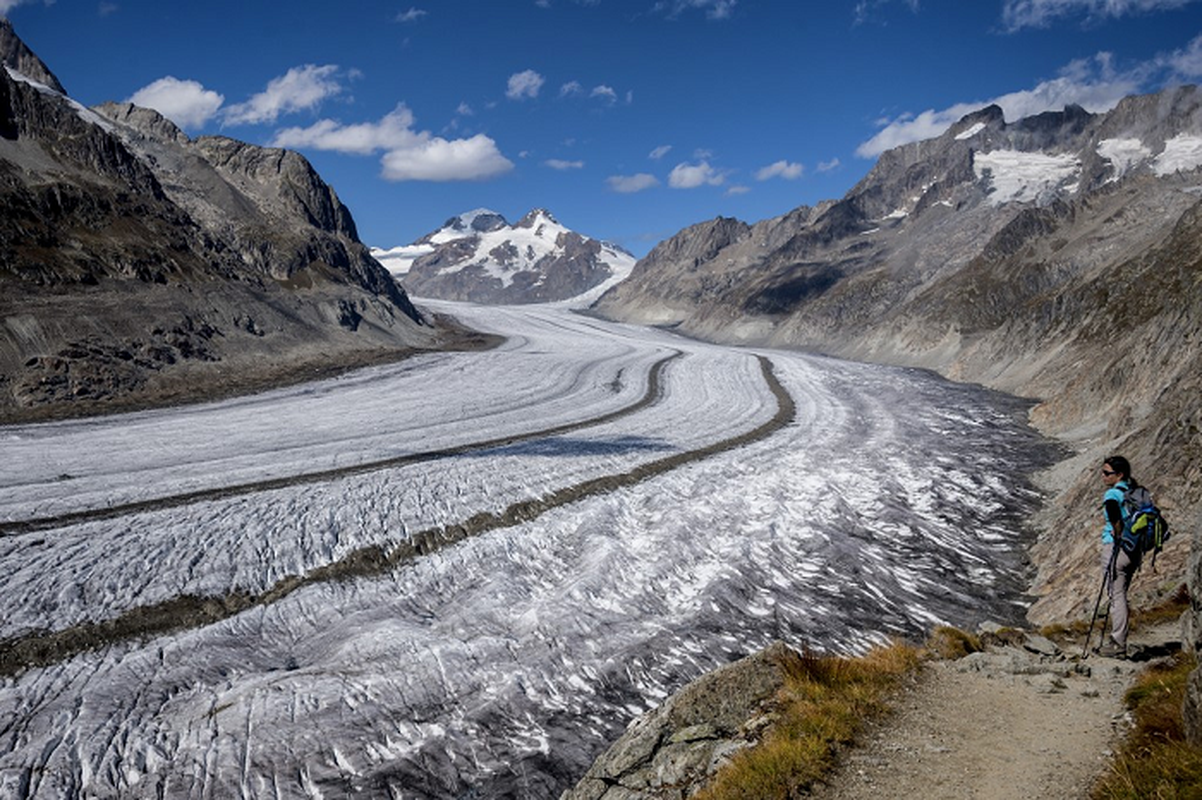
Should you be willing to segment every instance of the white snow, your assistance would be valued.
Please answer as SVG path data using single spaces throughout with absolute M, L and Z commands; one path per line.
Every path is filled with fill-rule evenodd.
M 1059 155 L 1006 150 L 974 154 L 974 170 L 978 178 L 988 180 L 991 188 L 989 196 L 990 203 L 995 206 L 1010 202 L 1043 202 L 1053 196 L 1058 189 L 1076 191 L 1073 182 L 1079 175 L 1081 163 L 1078 157 L 1071 154 Z
M 1187 172 L 1193 170 L 1202 165 L 1202 136 L 1183 133 L 1165 142 L 1165 149 L 1157 157 L 1154 162 L 1153 168 L 1156 175 L 1161 177 L 1178 172 Z
M 481 267 L 487 276 L 499 280 L 503 288 L 511 285 L 517 272 L 532 270 L 540 260 L 559 251 L 559 236 L 572 232 L 542 210 L 538 210 L 530 227 L 504 226 L 494 231 L 480 232 L 471 229 L 472 222 L 481 215 L 496 215 L 491 210 L 480 208 L 457 217 L 455 225 L 448 225 L 425 238 L 422 243 L 388 249 L 372 248 L 372 254 L 396 277 L 408 274 L 414 261 L 421 256 L 434 251 L 434 246 L 462 239 L 476 238 L 475 257 L 443 267 L 442 274 L 452 274 L 474 266 Z M 587 293 L 589 302 L 629 275 L 637 259 L 607 243 L 601 243 L 600 261 L 609 267 L 612 276 L 603 285 Z M 586 298 L 573 298 L 578 303 Z
M 1114 174 L 1107 182 L 1113 182 L 1117 181 L 1150 158 L 1152 154 L 1150 149 L 1145 146 L 1141 140 L 1132 138 L 1118 138 L 1099 141 L 1097 149 L 1099 155 L 1111 162 L 1114 168 Z
M 955 139 L 959 141 L 963 141 L 973 137 L 986 128 L 986 123 L 977 122 L 969 128 L 956 135 Z
M 431 244 L 416 244 L 400 246 L 389 249 L 371 248 L 371 255 L 378 261 L 395 277 L 402 277 L 408 274 L 414 262 L 422 256 L 434 252 L 436 248 Z
M 554 795 L 545 780 L 582 769 L 631 719 L 704 670 L 780 638 L 800 646 L 847 653 L 938 621 L 973 627 L 981 615 L 1005 618 L 1021 605 L 1022 567 L 1011 519 L 1036 501 L 1025 486 L 1023 406 L 918 372 L 857 365 L 780 351 L 763 351 L 797 407 L 794 422 L 761 441 L 691 461 L 639 483 L 586 496 L 520 524 L 475 536 L 378 575 L 315 583 L 220 622 L 100 648 L 0 682 L 0 786 L 23 785 L 28 796 L 300 797 L 326 792 L 422 797 Z M 435 308 L 509 340 L 489 352 L 430 355 L 336 379 L 233 401 L 79 421 L 0 428 L 0 520 L 29 519 L 503 438 L 610 414 L 643 398 L 653 364 L 680 352 L 663 370 L 662 396 L 635 413 L 557 435 L 314 482 L 0 537 L 0 639 L 113 618 L 130 610 L 189 594 L 258 593 L 290 575 L 305 575 L 365 546 L 393 547 L 413 534 L 715 444 L 766 424 L 778 410 L 753 351 L 713 346 L 549 307 L 489 308 L 440 303 Z

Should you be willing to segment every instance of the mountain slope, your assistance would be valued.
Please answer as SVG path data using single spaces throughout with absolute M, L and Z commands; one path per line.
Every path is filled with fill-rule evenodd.
M 74 415 L 233 392 L 390 357 L 415 348 L 437 347 L 446 333 L 428 323 L 358 239 L 350 213 L 301 155 L 215 137 L 191 140 L 155 111 L 111 103 L 89 111 L 69 98 L 53 75 L 18 38 L 7 19 L 0 22 L 0 228 L 0 421 Z
M 449 219 L 442 228 L 407 246 L 372 253 L 404 282 L 409 291 L 424 297 L 485 303 L 506 303 L 519 304 L 561 301 L 586 296 L 590 300 L 629 275 L 636 259 L 617 247 L 579 234 L 563 226 L 545 209 L 534 209 L 512 226 L 496 212 L 480 209 Z
M 887 151 L 866 177 L 843 198 L 750 226 L 730 219 L 701 223 L 664 242 L 637 264 L 630 279 L 598 300 L 593 310 L 613 319 L 675 326 L 683 332 L 717 341 L 805 348 L 851 358 L 932 368 L 958 380 L 976 382 L 1042 400 L 1030 414 L 1041 430 L 1065 442 L 1078 453 L 1045 478 L 1054 501 L 1037 527 L 1046 532 L 1036 545 L 1033 620 L 1080 615 L 1096 589 L 1097 463 L 1110 452 L 1124 452 L 1186 531 L 1202 523 L 1202 471 L 1197 433 L 1202 421 L 1197 399 L 1202 365 L 1202 174 L 1202 95 L 1196 87 L 1179 87 L 1157 95 L 1127 98 L 1108 114 L 1091 115 L 1076 107 L 1007 124 L 994 106 L 967 116 L 939 138 Z M 1158 567 L 1164 575 L 1182 576 L 1188 544 L 1170 546 Z M 1135 588 L 1146 593 L 1164 590 L 1164 580 L 1143 580 Z

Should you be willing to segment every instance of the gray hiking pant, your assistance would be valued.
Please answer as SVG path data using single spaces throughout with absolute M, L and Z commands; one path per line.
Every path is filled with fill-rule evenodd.
M 1129 628 L 1129 608 L 1127 598 L 1127 592 L 1135 572 L 1139 566 L 1139 558 L 1133 559 L 1119 547 L 1112 570 L 1109 569 L 1113 545 L 1102 545 L 1102 567 L 1105 574 L 1104 579 L 1110 603 L 1110 611 L 1112 631 L 1110 636 L 1116 644 L 1122 647 L 1126 646 Z

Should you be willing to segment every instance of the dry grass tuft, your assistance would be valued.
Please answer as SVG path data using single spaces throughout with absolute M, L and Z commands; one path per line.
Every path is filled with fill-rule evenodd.
M 917 649 L 899 642 L 885 647 L 878 647 L 861 657 L 852 659 L 805 653 L 798 667 L 788 677 L 780 698 L 781 710 L 777 721 L 756 747 L 737 753 L 704 789 L 692 797 L 696 800 L 768 800 L 793 797 L 834 769 L 838 748 L 852 742 L 866 720 L 885 711 L 885 699 L 902 677 L 916 671 L 921 660 Z
M 1159 800 L 1184 800 L 1202 796 L 1202 747 L 1192 746 L 1183 741 L 1182 706 L 1187 678 L 1196 665 L 1195 659 L 1179 654 L 1175 659 L 1154 665 L 1144 672 L 1127 693 L 1126 700 L 1135 717 L 1135 727 L 1112 764 L 1110 772 L 1096 786 L 1092 795 L 1095 800 L 1135 800 L 1139 798 L 1155 798 Z
M 975 635 L 950 626 L 940 626 L 935 628 L 925 643 L 925 648 L 930 656 L 944 660 L 953 660 L 961 658 L 971 653 L 980 652 L 982 648 L 981 639 Z

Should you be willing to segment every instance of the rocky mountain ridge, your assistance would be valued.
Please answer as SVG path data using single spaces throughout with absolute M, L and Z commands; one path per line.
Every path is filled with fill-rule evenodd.
M 726 343 L 801 348 L 854 359 L 930 368 L 958 381 L 975 382 L 1034 399 L 1031 422 L 1066 445 L 1066 459 L 1040 479 L 1051 501 L 1039 519 L 1033 521 L 1032 621 L 1049 622 L 1084 616 L 1098 590 L 1099 465 L 1106 454 L 1123 453 L 1133 462 L 1137 478 L 1151 487 L 1179 533 L 1158 561 L 1156 574 L 1147 567 L 1132 587 L 1137 605 L 1161 596 L 1189 577 L 1195 599 L 1202 594 L 1202 538 L 1202 497 L 1202 261 L 1202 90 L 1183 85 L 1153 95 L 1128 97 L 1106 114 L 1091 114 L 1075 107 L 1009 123 L 995 106 L 968 115 L 938 138 L 883 153 L 875 167 L 842 198 L 754 224 L 724 218 L 700 223 L 664 241 L 636 265 L 630 279 L 606 293 L 592 308 L 609 319 L 669 326 L 689 335 Z M 1195 600 L 1190 646 L 1202 646 L 1202 600 Z M 1195 704 L 1202 709 L 1202 674 L 1195 681 Z
M 448 219 L 440 229 L 425 235 L 413 244 L 387 250 L 375 249 L 372 253 L 417 296 L 492 304 L 520 304 L 563 301 L 578 298 L 588 302 L 629 275 L 636 258 L 614 245 L 584 236 L 563 226 L 545 209 L 534 209 L 511 226 L 501 214 L 482 208 Z
M 190 138 L 155 111 L 113 102 L 88 110 L 70 98 L 54 75 L 17 36 L 7 19 L 0 22 L 0 207 L 0 421 L 68 416 L 227 393 L 398 356 L 402 352 L 438 346 L 448 333 L 429 323 L 359 240 L 349 211 L 303 157 L 290 151 L 258 147 L 222 137 Z

